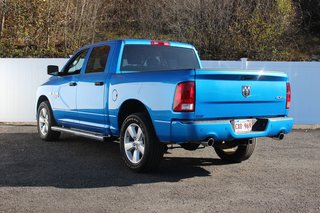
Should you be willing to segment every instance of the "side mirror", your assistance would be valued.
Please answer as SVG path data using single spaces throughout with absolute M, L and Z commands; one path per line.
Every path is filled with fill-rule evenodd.
M 59 69 L 59 67 L 55 65 L 48 65 L 47 68 L 47 74 L 50 75 L 58 75 Z

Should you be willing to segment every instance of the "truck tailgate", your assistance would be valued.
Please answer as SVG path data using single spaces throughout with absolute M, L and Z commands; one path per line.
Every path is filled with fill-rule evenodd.
M 286 89 L 287 75 L 283 73 L 273 72 L 254 71 L 218 70 L 196 70 L 196 98 L 195 111 L 197 119 L 213 119 L 236 118 L 263 117 L 272 117 L 287 115 L 286 104 Z

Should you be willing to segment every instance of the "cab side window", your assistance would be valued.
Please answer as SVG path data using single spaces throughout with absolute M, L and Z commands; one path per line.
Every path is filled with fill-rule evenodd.
M 79 53 L 68 65 L 64 70 L 63 72 L 65 75 L 80 74 L 80 72 L 85 61 L 86 56 L 88 52 L 88 49 L 86 49 Z
M 85 73 L 89 73 L 104 72 L 108 57 L 110 49 L 110 47 L 108 46 L 101 46 L 93 48 L 93 49 L 88 60 L 87 66 L 85 72 Z

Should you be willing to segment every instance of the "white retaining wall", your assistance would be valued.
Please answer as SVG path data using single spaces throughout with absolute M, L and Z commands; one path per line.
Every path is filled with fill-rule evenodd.
M 290 112 L 290 116 L 294 117 L 295 121 L 295 124 L 320 124 L 320 92 L 319 88 L 320 82 L 320 62 L 280 62 L 258 61 L 247 61 L 245 58 L 241 61 L 202 61 L 203 67 L 206 68 L 238 68 L 252 70 L 260 70 L 279 71 L 287 73 L 289 77 L 289 81 L 291 82 L 292 100 Z
M 35 101 L 36 88 L 48 79 L 49 76 L 46 73 L 47 65 L 52 64 L 58 65 L 62 67 L 68 59 L 10 59 L 4 58 L 0 60 L 0 122 L 35 122 Z M 320 69 L 320 62 L 263 62 L 241 60 L 243 61 L 202 61 L 203 68 L 222 68 L 249 69 L 262 70 L 281 71 L 287 73 L 291 82 L 292 96 L 292 103 L 290 113 L 294 118 L 296 124 L 320 124 L 320 97 L 319 93 Z
M 35 115 L 35 111 L 36 91 L 37 87 L 46 81 L 49 77 L 47 74 L 47 64 L 55 64 L 61 66 L 63 66 L 67 59 L 10 59 L 4 58 L 0 60 L 0 122 L 34 122 L 36 118 Z

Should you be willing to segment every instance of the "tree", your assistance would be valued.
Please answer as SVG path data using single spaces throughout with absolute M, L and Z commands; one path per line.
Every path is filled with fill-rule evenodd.
M 293 48 L 293 39 L 297 31 L 297 8 L 292 0 L 156 0 L 72 0 L 2 0 L 0 7 L 1 24 L 0 29 L 0 55 L 7 57 L 24 57 L 28 56 L 45 57 L 64 57 L 70 55 L 77 49 L 84 45 L 99 41 L 120 38 L 140 38 L 174 40 L 195 44 L 200 53 L 202 58 L 213 59 L 238 59 L 242 57 L 249 57 L 253 59 L 268 60 L 274 60 L 278 59 L 293 60 L 296 54 L 291 54 L 289 50 Z M 300 0 L 306 2 L 311 0 Z
M 303 25 L 305 29 L 306 30 L 312 33 L 314 33 L 320 35 L 320 1 L 318 0 L 301 0 L 299 1 L 303 18 Z

